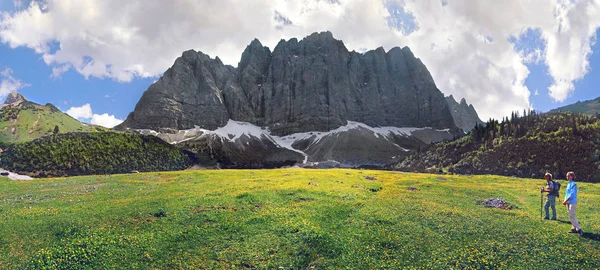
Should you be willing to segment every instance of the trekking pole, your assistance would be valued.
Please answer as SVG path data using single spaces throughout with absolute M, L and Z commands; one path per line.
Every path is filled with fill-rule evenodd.
M 540 220 L 542 220 L 542 215 L 543 199 L 543 194 L 544 193 L 540 192 Z

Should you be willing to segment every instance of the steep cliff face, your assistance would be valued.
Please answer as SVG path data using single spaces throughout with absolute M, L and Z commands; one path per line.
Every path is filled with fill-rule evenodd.
M 163 76 L 145 92 L 133 111 L 118 129 L 180 130 L 199 127 L 211 130 L 224 126 L 229 119 L 251 123 L 258 126 L 268 127 L 273 134 L 282 135 L 311 131 L 328 131 L 344 125 L 349 121 L 361 122 L 371 126 L 456 128 L 448 105 L 423 63 L 413 55 L 409 48 L 394 48 L 387 52 L 380 48 L 363 54 L 348 51 L 342 42 L 333 38 L 331 32 L 314 33 L 298 42 L 297 38 L 279 42 L 272 52 L 257 40 L 252 41 L 243 53 L 237 68 L 224 65 L 218 58 L 213 59 L 200 52 L 186 51 Z
M 483 124 L 476 111 L 472 104 L 467 104 L 466 99 L 462 98 L 459 104 L 452 95 L 445 98 L 449 106 L 452 116 L 457 127 L 461 128 L 464 132 L 468 132 L 472 130 L 476 124 Z
M 235 68 L 225 65 L 218 59 L 212 59 L 203 53 L 192 51 L 186 51 L 176 60 L 174 65 L 166 71 L 162 77 L 145 91 L 134 110 L 120 127 L 126 127 L 136 129 L 144 128 L 157 130 L 166 128 L 178 130 L 191 128 L 197 126 L 214 129 L 227 123 L 229 114 L 223 102 L 222 89 L 234 81 Z

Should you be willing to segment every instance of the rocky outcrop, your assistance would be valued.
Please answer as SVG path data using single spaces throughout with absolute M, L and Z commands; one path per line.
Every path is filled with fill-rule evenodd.
M 27 100 L 26 98 L 17 92 L 11 92 L 7 97 L 4 102 L 3 105 L 17 105 Z
M 465 132 L 470 132 L 474 128 L 476 124 L 483 124 L 472 104 L 468 104 L 464 98 L 462 98 L 459 104 L 452 95 L 445 98 L 449 106 L 452 116 L 457 127 L 461 128 Z
M 198 127 L 211 130 L 224 126 L 231 119 L 269 128 L 273 134 L 282 135 L 311 131 L 328 131 L 344 125 L 349 121 L 360 122 L 374 127 L 378 126 L 452 128 L 456 127 L 448 105 L 423 63 L 413 55 L 409 48 L 393 48 L 387 52 L 382 48 L 362 54 L 353 51 L 349 52 L 341 41 L 334 39 L 330 32 L 313 34 L 301 40 L 293 39 L 280 41 L 272 52 L 257 40 L 252 41 L 244 51 L 237 68 L 225 65 L 217 58 L 213 59 L 200 52 L 186 51 L 162 77 L 145 92 L 133 111 L 117 129 L 183 130 Z

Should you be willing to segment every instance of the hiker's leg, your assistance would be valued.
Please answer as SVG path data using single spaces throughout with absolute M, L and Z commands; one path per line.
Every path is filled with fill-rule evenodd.
M 545 204 L 544 203 L 545 217 L 543 218 L 548 219 L 549 219 L 549 210 L 550 202 L 549 198 L 547 198 Z
M 552 219 L 555 220 L 556 220 L 556 205 L 555 207 L 556 198 L 554 197 L 550 198 L 549 197 L 550 205 L 550 206 L 552 210 Z
M 578 230 L 581 229 L 580 226 L 580 225 L 576 217 L 576 208 L 577 204 L 568 204 L 569 216 L 571 222 L 573 227 Z
M 569 219 L 571 223 L 572 227 L 571 225 L 571 230 L 574 230 L 575 228 L 573 224 L 573 222 L 570 208 L 570 204 L 567 203 L 566 206 L 568 213 Z

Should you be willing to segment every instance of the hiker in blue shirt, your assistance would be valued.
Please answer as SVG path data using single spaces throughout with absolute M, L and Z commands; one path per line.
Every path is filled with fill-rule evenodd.
M 576 175 L 572 171 L 567 173 L 567 178 L 568 182 L 565 195 L 565 200 L 563 201 L 563 205 L 567 205 L 568 213 L 572 226 L 572 227 L 569 233 L 577 233 L 581 236 L 583 236 L 583 232 L 577 219 L 576 216 L 577 197 L 578 189 L 576 184 L 574 180 Z
M 555 187 L 554 183 L 552 180 L 552 174 L 548 173 L 546 173 L 544 177 L 547 182 L 547 183 L 546 187 L 541 189 L 541 193 L 547 192 L 547 199 L 544 206 L 545 211 L 545 215 L 544 219 L 547 220 L 549 219 L 549 208 L 553 209 L 552 210 L 552 216 L 551 220 L 556 220 L 556 209 L 555 204 L 556 198 L 558 195 L 557 191 L 557 187 Z

